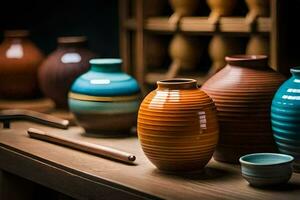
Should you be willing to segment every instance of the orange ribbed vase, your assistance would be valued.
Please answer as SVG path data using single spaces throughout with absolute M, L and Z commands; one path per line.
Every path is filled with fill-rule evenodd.
M 272 134 L 270 115 L 271 104 L 273 96 L 278 88 L 285 79 L 283 76 L 268 67 L 268 60 L 267 56 L 261 55 L 242 55 L 238 56 L 225 57 L 228 65 L 212 77 L 201 87 L 214 101 L 217 107 L 218 113 L 218 117 L 220 128 L 220 139 L 214 156 L 215 160 L 233 163 L 237 163 L 240 156 L 250 153 L 259 152 L 271 152 L 276 150 Z
M 141 104 L 138 115 L 138 135 L 143 151 L 151 162 L 159 169 L 165 171 L 190 171 L 201 170 L 208 163 L 212 156 L 218 141 L 218 125 L 215 105 L 211 98 L 205 93 L 198 88 L 196 80 L 190 79 L 172 79 L 157 82 L 157 89 L 148 94 Z

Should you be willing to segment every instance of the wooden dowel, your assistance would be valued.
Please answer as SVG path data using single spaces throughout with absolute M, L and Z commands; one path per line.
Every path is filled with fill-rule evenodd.
M 54 143 L 68 147 L 78 150 L 97 155 L 104 157 L 109 158 L 120 161 L 125 162 L 129 164 L 133 164 L 136 158 L 135 156 L 129 153 L 118 150 L 113 148 L 91 143 L 73 139 L 68 138 L 61 136 L 55 135 L 33 128 L 29 128 L 27 131 L 30 137 Z

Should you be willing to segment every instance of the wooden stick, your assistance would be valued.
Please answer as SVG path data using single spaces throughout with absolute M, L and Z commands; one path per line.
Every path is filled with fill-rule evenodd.
M 113 148 L 95 144 L 87 142 L 77 140 L 64 137 L 47 133 L 43 131 L 33 128 L 29 128 L 27 131 L 30 137 L 37 139 L 54 143 L 68 147 L 78 150 L 97 155 L 104 157 L 109 158 L 127 163 L 129 164 L 133 164 L 136 158 L 135 156 L 129 153 L 118 150 Z

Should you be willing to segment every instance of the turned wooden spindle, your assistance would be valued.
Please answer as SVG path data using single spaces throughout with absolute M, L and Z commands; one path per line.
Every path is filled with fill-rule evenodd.
M 247 45 L 246 52 L 246 54 L 251 55 L 269 55 L 270 48 L 269 37 L 264 35 L 258 34 L 252 34 Z
M 247 24 L 251 24 L 255 22 L 255 20 L 259 17 L 268 17 L 270 13 L 270 0 L 245 0 L 248 7 L 249 11 L 246 17 L 246 22 Z
M 155 36 L 146 35 L 145 38 L 145 61 L 147 68 L 151 68 L 153 69 L 162 67 L 164 63 L 168 53 L 167 43 L 162 38 Z
M 242 54 L 244 53 L 244 49 L 243 45 L 239 39 L 237 38 L 232 37 L 224 36 L 220 34 L 215 34 L 217 35 L 214 35 L 210 42 L 209 47 L 209 55 L 212 61 L 212 65 L 208 74 L 208 76 L 215 74 L 218 71 L 226 65 L 225 57 L 231 55 Z
M 207 3 L 209 7 L 211 10 L 209 17 L 210 18 L 208 18 L 211 23 L 218 23 L 219 20 L 221 16 L 229 16 L 233 13 L 232 12 L 235 7 L 237 0 L 207 0 Z
M 170 22 L 176 24 L 178 24 L 179 20 L 184 16 L 190 16 L 194 14 L 198 8 L 200 1 L 198 0 L 169 0 L 171 6 L 174 11 L 174 12 L 170 18 Z
M 179 33 L 174 36 L 169 47 L 169 53 L 171 57 L 173 62 L 170 66 L 169 70 L 166 75 L 166 78 L 174 78 L 178 74 L 179 70 L 188 71 L 193 69 L 198 65 L 200 60 L 201 60 L 201 55 L 203 51 L 204 47 L 204 46 L 198 38 L 191 36 L 187 36 Z

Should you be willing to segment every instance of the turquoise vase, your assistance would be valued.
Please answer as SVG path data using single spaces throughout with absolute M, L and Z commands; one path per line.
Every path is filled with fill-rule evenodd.
M 271 113 L 272 127 L 276 143 L 279 151 L 283 153 L 291 155 L 295 158 L 294 167 L 294 171 L 300 172 L 300 67 L 296 67 L 291 69 L 292 77 L 282 84 L 282 85 L 278 90 L 273 100 L 271 109 Z
M 70 110 L 74 114 L 77 121 L 86 131 L 88 133 L 105 135 L 106 136 L 111 136 L 117 134 L 129 133 L 130 129 L 136 124 L 136 117 L 140 102 L 140 89 L 136 80 L 124 73 L 121 69 L 122 59 L 92 59 L 90 62 L 90 70 L 86 73 L 78 77 L 73 84 L 69 93 L 69 99 L 68 101 Z

